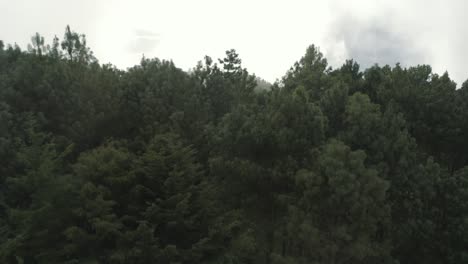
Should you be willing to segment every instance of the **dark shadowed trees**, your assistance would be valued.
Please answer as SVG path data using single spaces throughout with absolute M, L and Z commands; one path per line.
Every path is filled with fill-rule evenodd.
M 398 64 L 361 69 L 356 61 L 350 60 L 334 70 L 317 48 L 312 44 L 280 81 L 263 90 L 261 79 L 248 72 L 236 50 L 227 50 L 224 58 L 215 60 L 207 56 L 190 72 L 181 71 L 172 61 L 143 58 L 140 64 L 122 71 L 110 64 L 100 65 L 85 41 L 86 37 L 67 26 L 63 39 L 55 37 L 50 44 L 38 33 L 33 36 L 27 50 L 0 42 L 0 263 L 244 263 L 277 264 L 308 263 L 359 264 L 464 263 L 468 261 L 468 203 L 468 82 L 458 89 L 447 73 L 438 75 L 427 65 L 405 68 Z

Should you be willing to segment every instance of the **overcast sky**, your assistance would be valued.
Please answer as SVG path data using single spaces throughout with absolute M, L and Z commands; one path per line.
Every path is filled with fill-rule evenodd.
M 271 82 L 284 75 L 287 69 L 304 54 L 306 47 L 311 44 L 317 45 L 328 59 L 331 66 L 337 67 L 348 58 L 354 58 L 364 67 L 377 63 L 394 65 L 397 61 L 405 65 L 430 64 L 435 72 L 442 73 L 447 70 L 452 78 L 460 84 L 468 78 L 468 26 L 465 15 L 468 11 L 468 0 L 393 0 L 389 1 L 375 0 L 350 1 L 342 0 L 318 1 L 274 1 L 240 0 L 236 1 L 208 0 L 134 0 L 130 1 L 112 0 L 0 0 L 0 39 L 7 43 L 16 43 L 25 48 L 34 32 L 40 32 L 50 43 L 54 35 L 61 38 L 68 23 L 75 31 L 86 34 L 90 46 L 101 63 L 112 63 L 123 69 L 138 63 L 142 56 L 173 60 L 177 66 L 186 70 L 193 67 L 206 55 L 216 58 L 222 57 L 225 50 L 235 48 L 241 56 L 244 66 L 257 75 Z

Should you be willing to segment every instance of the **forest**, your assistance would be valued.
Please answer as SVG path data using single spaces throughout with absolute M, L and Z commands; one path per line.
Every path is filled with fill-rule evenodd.
M 183 71 L 171 61 L 143 57 L 138 65 L 122 70 L 110 64 L 100 64 L 86 43 L 86 37 L 67 27 L 61 40 L 56 37 L 48 44 L 40 34 L 34 34 L 27 49 L 0 41 L 0 263 L 110 263 L 315 264 L 460 264 L 468 261 L 468 81 L 458 86 L 447 74 L 437 74 L 427 65 L 404 67 L 399 64 L 361 68 L 357 61 L 347 60 L 338 68 L 331 68 L 317 46 L 311 45 L 285 75 L 270 87 L 242 66 L 240 56 L 234 49 L 226 51 L 225 58 L 215 59 L 205 56 L 191 71 Z

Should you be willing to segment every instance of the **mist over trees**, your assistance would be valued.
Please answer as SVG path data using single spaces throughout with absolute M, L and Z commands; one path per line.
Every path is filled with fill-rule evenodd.
M 468 81 L 458 89 L 447 73 L 438 76 L 427 64 L 404 68 L 399 65 L 360 69 L 358 62 L 348 60 L 340 68 L 332 69 L 318 48 L 312 45 L 281 80 L 271 86 L 242 67 L 241 59 L 235 50 L 226 51 L 226 57 L 218 60 L 206 57 L 188 73 L 176 67 L 172 61 L 143 58 L 140 64 L 125 70 L 99 63 L 86 43 L 86 37 L 67 28 L 62 39 L 56 38 L 48 45 L 39 33 L 33 36 L 27 50 L 0 42 L 0 263 L 246 263 L 275 264 L 304 263 L 343 264 L 364 263 L 405 264 L 422 263 L 460 264 L 468 261 Z

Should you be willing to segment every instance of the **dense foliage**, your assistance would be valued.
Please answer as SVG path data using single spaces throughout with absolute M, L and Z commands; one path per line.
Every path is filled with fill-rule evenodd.
M 303 57 L 272 87 L 243 68 L 238 53 L 230 49 L 217 63 L 208 56 L 187 74 L 171 62 L 143 58 L 140 64 L 125 71 L 98 62 L 86 44 L 86 37 L 67 28 L 62 41 L 57 38 L 49 45 L 36 33 L 26 52 L 17 46 L 0 44 L 0 263 L 254 263 L 275 264 L 298 263 L 337 264 L 378 263 L 391 264 L 436 263 L 453 264 L 468 263 L 468 81 L 459 90 L 447 74 L 437 75 L 426 64 L 407 68 L 376 65 L 363 71 L 355 61 L 346 61 L 341 68 L 332 69 L 316 47 L 310 46 Z

